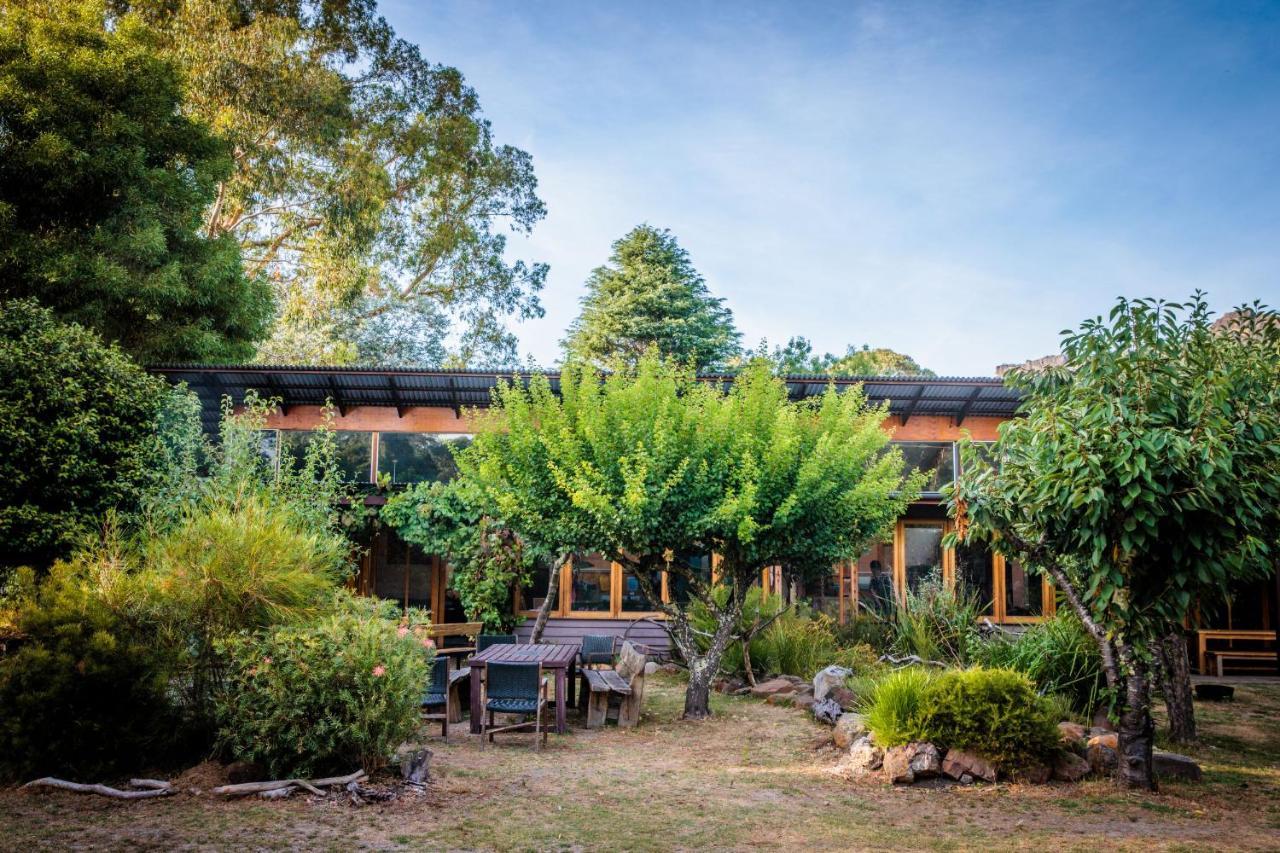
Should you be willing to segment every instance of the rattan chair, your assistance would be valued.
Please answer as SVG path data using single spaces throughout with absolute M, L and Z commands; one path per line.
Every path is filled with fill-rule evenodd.
M 535 748 L 540 749 L 547 739 L 547 731 L 542 722 L 542 716 L 548 702 L 549 679 L 543 677 L 541 665 L 536 663 L 511 663 L 491 662 L 486 665 L 486 690 L 485 715 L 481 721 L 482 747 L 486 741 L 492 742 L 495 733 L 533 727 L 535 738 Z M 494 723 L 494 713 L 533 715 L 533 722 L 526 720 L 516 724 L 497 727 Z
M 440 720 L 442 725 L 442 734 L 447 744 L 450 710 L 449 659 L 443 655 L 438 655 L 433 659 L 429 681 L 421 702 L 423 710 L 421 720 Z M 441 713 L 427 712 L 427 707 L 439 707 L 443 709 Z
M 479 653 L 491 646 L 502 644 L 517 644 L 518 640 L 516 635 L 486 635 L 482 634 L 477 636 L 476 641 L 476 652 Z
M 599 665 L 606 665 L 610 667 L 614 666 L 614 653 L 615 637 L 611 635 L 584 635 L 582 639 L 579 654 L 579 663 L 586 668 Z

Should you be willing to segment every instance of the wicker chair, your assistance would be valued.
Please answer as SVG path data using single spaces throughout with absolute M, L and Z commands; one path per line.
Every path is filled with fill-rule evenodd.
M 433 660 L 427 689 L 422 698 L 421 705 L 424 710 L 421 716 L 423 720 L 440 720 L 442 725 L 442 734 L 447 744 L 450 710 L 449 659 L 443 655 L 437 655 Z M 425 712 L 428 707 L 442 707 L 441 713 Z
M 517 644 L 518 641 L 516 635 L 488 635 L 482 634 L 477 636 L 476 641 L 476 653 L 482 652 L 490 646 L 502 644 Z
M 481 721 L 481 743 L 493 742 L 494 733 L 534 727 L 535 747 L 540 750 L 547 738 L 547 730 L 542 723 L 542 716 L 548 702 L 549 679 L 543 677 L 541 665 L 536 663 L 511 663 L 491 662 L 486 667 L 486 687 L 485 716 Z M 533 715 L 533 720 L 505 726 L 494 727 L 494 713 Z
M 582 666 L 587 667 L 599 665 L 605 665 L 610 667 L 614 666 L 614 651 L 615 637 L 611 635 L 584 635 L 582 639 L 579 654 L 579 661 Z

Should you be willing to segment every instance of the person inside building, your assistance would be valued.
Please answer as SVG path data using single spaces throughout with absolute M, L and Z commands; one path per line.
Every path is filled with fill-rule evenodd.
M 893 594 L 893 586 L 891 577 L 885 572 L 879 560 L 872 560 L 870 564 L 871 573 L 870 588 L 870 609 L 877 614 L 883 616 L 888 614 L 892 608 Z

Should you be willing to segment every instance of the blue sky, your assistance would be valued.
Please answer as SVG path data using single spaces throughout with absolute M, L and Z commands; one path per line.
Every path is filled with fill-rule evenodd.
M 716 295 L 725 297 L 748 344 L 805 334 L 820 352 L 863 343 L 903 350 L 940 374 L 988 375 L 996 365 L 1056 352 L 1059 330 L 1107 310 L 1116 295 L 1183 297 L 1201 287 L 1220 311 L 1252 298 L 1280 304 L 1280 3 L 977 3 L 427 3 L 398 0 L 379 4 L 392 25 L 432 60 L 458 66 L 477 90 L 498 139 L 531 152 L 548 215 L 529 239 L 512 239 L 512 256 L 550 262 L 544 319 L 518 326 L 523 349 L 550 365 L 592 268 L 606 260 L 611 242 L 642 221 L 672 229 Z

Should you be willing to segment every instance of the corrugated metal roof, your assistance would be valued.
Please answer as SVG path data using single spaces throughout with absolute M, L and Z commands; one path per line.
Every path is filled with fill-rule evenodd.
M 174 383 L 184 382 L 200 397 L 206 427 L 215 428 L 222 399 L 228 396 L 238 405 L 251 390 L 264 398 L 277 398 L 286 412 L 291 406 L 333 404 L 342 413 L 359 406 L 394 407 L 402 411 L 414 407 L 462 408 L 488 406 L 492 389 L 501 380 L 516 378 L 527 381 L 531 373 L 365 366 L 331 367 L 300 365 L 234 365 L 161 364 L 148 369 Z M 1021 399 L 1019 393 L 995 377 L 903 377 L 795 375 L 783 377 L 793 400 L 821 394 L 830 383 L 842 388 L 860 383 L 872 404 L 889 403 L 891 413 L 907 418 L 917 415 L 953 416 L 959 423 L 969 416 L 1013 416 Z M 707 382 L 731 383 L 734 377 L 725 373 L 700 376 Z M 547 371 L 553 389 L 558 390 L 559 373 Z

